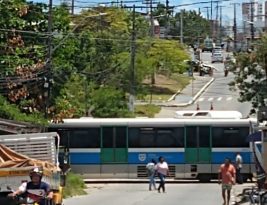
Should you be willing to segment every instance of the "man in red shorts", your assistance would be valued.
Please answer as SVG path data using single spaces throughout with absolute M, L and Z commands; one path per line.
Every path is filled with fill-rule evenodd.
M 235 168 L 231 163 L 230 159 L 228 158 L 226 158 L 224 164 L 221 165 L 219 169 L 218 177 L 219 185 L 221 182 L 222 186 L 222 196 L 224 201 L 224 205 L 229 205 L 230 200 L 230 196 L 232 187 L 233 184 L 234 186 L 236 179 L 236 172 Z M 226 191 L 227 193 L 227 202 L 226 199 Z

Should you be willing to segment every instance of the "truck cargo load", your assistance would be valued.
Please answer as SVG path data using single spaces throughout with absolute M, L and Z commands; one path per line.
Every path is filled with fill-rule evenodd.
M 56 132 L 52 133 L 39 133 L 29 134 L 7 135 L 0 135 L 0 193 L 6 192 L 10 191 L 8 187 L 10 187 L 15 190 L 24 182 L 30 181 L 29 172 L 35 167 L 42 167 L 43 173 L 42 181 L 48 183 L 55 194 L 55 204 L 62 204 L 62 190 L 60 181 L 61 179 L 61 171 L 59 167 L 58 160 L 58 148 L 59 138 Z

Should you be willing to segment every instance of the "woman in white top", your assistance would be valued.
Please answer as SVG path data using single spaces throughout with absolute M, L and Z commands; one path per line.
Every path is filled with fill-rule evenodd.
M 165 177 L 168 176 L 169 172 L 168 165 L 165 161 L 163 157 L 159 157 L 159 161 L 156 166 L 156 170 L 158 174 L 159 180 L 160 178 L 160 184 L 158 188 L 158 192 L 160 193 L 160 191 L 161 187 L 164 193 L 165 191 Z

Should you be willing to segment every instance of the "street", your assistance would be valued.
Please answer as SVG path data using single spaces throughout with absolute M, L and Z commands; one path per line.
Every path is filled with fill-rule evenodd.
M 104 205 L 152 205 L 173 205 L 177 204 L 186 205 L 213 205 L 222 204 L 221 193 L 221 187 L 216 183 L 208 183 L 206 184 L 196 183 L 191 183 L 166 184 L 166 193 L 159 193 L 156 191 L 148 191 L 148 184 L 88 184 L 88 195 L 75 197 L 65 200 L 64 205 L 74 205 L 72 204 L 81 205 L 95 204 Z M 235 191 L 240 190 L 244 185 L 235 185 Z M 235 198 L 232 195 L 231 199 L 233 202 Z
M 224 77 L 224 65 L 221 63 L 216 63 L 212 64 L 216 69 L 213 76 L 215 79 L 214 81 L 207 89 L 193 104 L 186 107 L 163 107 L 161 112 L 164 117 L 174 117 L 174 111 L 181 110 L 196 110 L 198 104 L 200 110 L 209 110 L 212 104 L 214 110 L 235 110 L 241 112 L 245 118 L 249 113 L 251 108 L 251 104 L 246 102 L 242 103 L 238 101 L 239 93 L 231 91 L 230 92 L 228 84 L 232 81 L 234 77 L 234 73 L 229 73 L 227 77 Z M 206 52 L 201 54 L 201 58 L 203 62 L 207 64 L 211 64 L 210 59 L 211 61 L 211 53 Z M 193 87 L 198 85 L 194 83 L 190 85 Z

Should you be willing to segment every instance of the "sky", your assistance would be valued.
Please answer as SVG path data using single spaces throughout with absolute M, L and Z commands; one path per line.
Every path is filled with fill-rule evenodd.
M 239 3 L 239 5 L 237 5 L 237 23 L 242 26 L 242 21 L 241 6 L 242 2 L 248 2 L 251 0 L 224 0 L 218 4 L 220 5 L 218 6 L 223 6 L 222 10 L 222 14 L 223 24 L 231 25 L 233 24 L 234 14 L 234 9 L 232 4 L 235 3 Z M 93 6 L 97 5 L 97 3 L 109 2 L 114 1 L 116 2 L 117 0 L 74 0 L 75 2 L 75 6 L 77 6 L 75 10 L 75 12 L 79 12 L 80 8 L 79 7 Z M 199 7 L 201 12 L 204 17 L 207 17 L 207 9 L 203 7 L 209 7 L 212 5 L 209 3 L 203 3 L 201 4 L 197 4 L 189 6 L 177 7 L 176 7 L 175 12 L 179 12 L 180 9 L 191 10 L 199 10 Z M 177 6 L 183 4 L 188 4 L 200 2 L 207 2 L 211 0 L 169 0 L 169 5 L 171 6 Z M 125 2 L 130 1 L 132 2 L 128 4 L 129 6 L 134 4 L 138 5 L 142 5 L 141 0 L 124 0 Z M 216 3 L 213 3 L 213 19 L 217 18 L 216 17 Z M 55 5 L 59 5 L 63 0 L 53 0 L 53 4 Z M 30 1 L 47 3 L 50 1 L 48 0 L 32 0 Z M 167 2 L 164 0 L 152 0 L 155 2 L 160 2 L 165 4 Z M 133 1 L 138 1 L 141 3 L 133 3 Z M 263 0 L 256 0 L 259 2 L 263 2 Z M 210 16 L 210 7 L 209 9 L 209 18 Z M 66 0 L 70 2 L 72 1 L 70 0 Z M 121 2 L 121 0 L 118 0 L 118 2 Z

